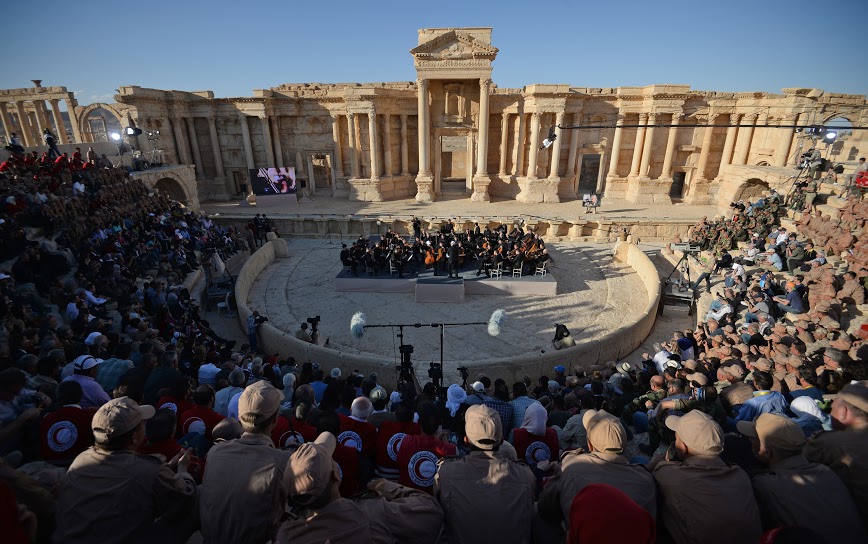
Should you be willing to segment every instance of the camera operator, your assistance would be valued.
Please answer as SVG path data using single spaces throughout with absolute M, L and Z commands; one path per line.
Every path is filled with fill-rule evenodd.
M 554 349 L 559 350 L 575 346 L 575 342 L 566 326 L 562 324 L 556 324 L 556 331 L 552 343 Z
M 258 344 L 257 339 L 258 327 L 263 323 L 268 321 L 268 318 L 260 315 L 257 311 L 253 311 L 247 320 L 247 330 L 248 338 L 251 350 L 255 352 L 258 351 Z
M 308 331 L 308 322 L 302 322 L 299 329 L 295 333 L 295 337 L 300 340 L 304 341 L 308 343 L 314 343 L 314 340 L 312 336 Z

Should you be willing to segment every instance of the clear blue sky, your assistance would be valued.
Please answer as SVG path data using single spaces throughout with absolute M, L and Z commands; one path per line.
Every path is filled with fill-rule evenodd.
M 289 82 L 368 82 L 414 80 L 415 75 L 408 50 L 416 46 L 418 28 L 432 27 L 493 26 L 493 44 L 500 49 L 492 78 L 500 87 L 519 87 L 534 83 L 565 83 L 575 86 L 609 87 L 681 82 L 699 90 L 780 92 L 784 87 L 813 87 L 835 92 L 868 94 L 865 22 L 868 10 L 864 0 L 764 0 L 713 2 L 700 0 L 545 1 L 401 1 L 181 0 L 60 2 L 45 0 L 36 4 L 18 1 L 4 6 L 6 57 L 0 88 L 28 87 L 31 79 L 42 79 L 45 85 L 63 85 L 75 92 L 81 104 L 110 100 L 117 86 L 126 85 L 185 90 L 213 90 L 218 97 L 250 96 L 253 88 L 266 88 Z

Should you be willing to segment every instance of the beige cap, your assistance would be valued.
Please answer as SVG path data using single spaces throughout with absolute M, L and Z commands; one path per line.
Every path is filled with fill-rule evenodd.
M 868 412 L 868 387 L 858 384 L 848 384 L 838 393 L 837 398 L 843 400 L 849 404 L 865 412 Z
M 284 473 L 284 482 L 290 495 L 296 503 L 303 504 L 309 503 L 319 498 L 327 489 L 333 473 L 338 481 L 340 480 L 339 471 L 332 457 L 336 446 L 336 439 L 330 432 L 322 432 L 315 441 L 302 444 L 289 460 Z
M 687 359 L 689 360 L 682 361 L 682 367 L 693 371 L 696 371 L 697 367 L 698 366 L 696 361 L 692 359 Z
M 732 364 L 726 368 L 726 372 L 739 379 L 743 379 L 745 375 L 745 369 L 740 365 L 736 364 Z
M 708 379 L 706 375 L 701 373 L 695 373 L 691 374 L 687 374 L 686 379 L 690 382 L 697 382 L 700 386 L 704 386 L 708 384 Z
M 582 416 L 582 422 L 587 432 L 588 443 L 591 443 L 596 451 L 612 453 L 622 453 L 628 440 L 625 429 L 616 417 L 604 411 L 588 410 Z
M 769 372 L 773 366 L 769 360 L 770 359 L 763 358 L 759 358 L 758 360 L 752 363 L 752 367 L 757 370 Z
M 792 450 L 799 450 L 805 442 L 805 436 L 800 426 L 794 421 L 788 417 L 776 414 L 764 413 L 759 416 L 756 421 L 737 421 L 737 429 L 743 435 L 758 438 L 763 446 Z
M 94 415 L 91 426 L 96 442 L 103 442 L 122 435 L 136 429 L 141 422 L 154 416 L 155 408 L 150 405 L 139 406 L 135 401 L 128 397 L 120 397 L 105 403 Z
M 502 440 L 502 424 L 499 414 L 493 409 L 484 405 L 473 405 L 466 410 L 465 417 L 465 433 L 471 444 L 480 449 L 485 450 L 491 450 L 497 447 Z
M 783 361 L 788 365 L 794 368 L 800 368 L 804 363 L 804 359 L 801 357 L 792 355 Z
M 269 383 L 263 380 L 254 383 L 246 388 L 239 398 L 238 407 L 239 419 L 242 425 L 246 429 L 254 427 L 263 423 L 273 416 L 278 411 L 280 404 L 283 399 L 283 394 Z
M 682 416 L 668 416 L 665 420 L 665 425 L 677 434 L 692 453 L 696 455 L 716 456 L 721 454 L 723 450 L 724 436 L 722 429 L 710 416 L 698 410 L 693 410 Z

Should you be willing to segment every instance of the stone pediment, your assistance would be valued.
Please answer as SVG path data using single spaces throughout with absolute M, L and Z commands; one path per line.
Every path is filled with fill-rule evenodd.
M 492 61 L 496 56 L 498 49 L 488 44 L 481 42 L 468 34 L 457 30 L 450 30 L 410 50 L 415 59 L 417 66 L 426 62 L 451 61 Z

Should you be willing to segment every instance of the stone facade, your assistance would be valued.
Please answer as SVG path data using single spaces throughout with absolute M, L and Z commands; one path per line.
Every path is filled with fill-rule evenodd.
M 724 205 L 725 195 L 741 191 L 749 178 L 765 182 L 772 169 L 795 165 L 799 154 L 811 147 L 811 141 L 786 126 L 820 125 L 841 116 L 857 127 L 868 124 L 868 104 L 864 95 L 846 95 L 805 88 L 784 89 L 781 93 L 696 91 L 685 85 L 651 85 L 643 87 L 593 88 L 535 84 L 518 89 L 498 88 L 490 76 L 498 50 L 492 46 L 492 28 L 419 29 L 417 46 L 411 52 L 418 79 L 414 82 L 323 84 L 286 84 L 242 98 L 215 98 L 211 91 L 187 92 L 121 86 L 114 107 L 125 124 L 160 132 L 167 161 L 195 165 L 202 200 L 239 198 L 248 182 L 247 170 L 265 166 L 294 166 L 310 192 L 361 201 L 378 201 L 410 197 L 424 203 L 455 192 L 480 202 L 502 197 L 525 202 L 557 202 L 593 192 L 638 203 L 677 201 Z M 854 164 L 857 158 L 868 153 L 864 131 L 854 131 L 822 152 L 832 161 Z M 541 150 L 552 126 L 584 126 L 582 130 L 555 129 L 556 143 Z

